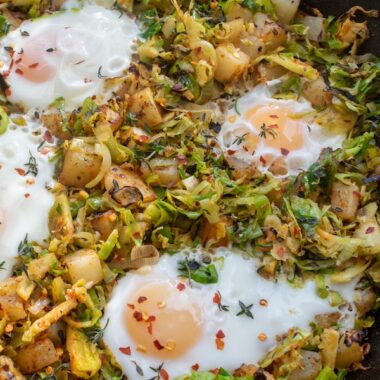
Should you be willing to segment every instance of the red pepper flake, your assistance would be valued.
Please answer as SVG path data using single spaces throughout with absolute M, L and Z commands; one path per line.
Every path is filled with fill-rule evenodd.
M 164 349 L 164 345 L 163 347 L 160 342 L 156 339 L 156 340 L 153 341 L 153 343 L 157 350 L 161 350 Z
M 20 69 L 18 68 L 15 70 L 16 74 L 20 75 L 24 75 L 23 71 Z
M 143 320 L 143 316 L 141 312 L 137 311 L 134 311 L 133 316 L 136 320 L 137 321 L 139 322 Z
M 359 198 L 361 198 L 361 193 L 358 191 L 353 191 L 353 194 L 357 196 Z
M 214 373 L 212 374 L 218 375 L 220 371 L 220 369 L 218 368 L 216 368 L 211 370 L 208 372 Z
M 285 148 L 281 148 L 281 154 L 285 156 L 286 156 L 291 152 L 289 150 Z
M 228 149 L 227 152 L 229 155 L 234 155 L 236 151 L 232 150 L 233 149 Z
M 216 340 L 215 341 L 217 350 L 223 350 L 225 345 L 224 341 L 222 339 L 216 338 Z
M 17 64 L 21 62 L 22 60 L 22 58 L 18 58 L 15 62 L 15 64 Z
M 27 67 L 31 68 L 35 68 L 40 64 L 37 62 L 32 64 L 31 64 Z
M 218 330 L 218 332 L 216 334 L 216 338 L 222 339 L 225 338 L 225 334 L 224 333 L 222 330 Z
M 51 135 L 50 131 L 46 130 L 43 135 L 43 139 L 49 143 L 53 143 L 54 140 L 52 135 Z
M 15 168 L 15 171 L 21 176 L 25 176 L 26 173 L 24 169 L 20 168 Z
M 286 252 L 285 247 L 281 246 L 277 249 L 277 253 L 278 255 L 281 259 L 284 258 Z
M 159 371 L 159 373 L 160 377 L 164 380 L 169 380 L 169 375 L 165 369 L 161 368 Z
M 181 282 L 177 284 L 177 288 L 179 291 L 183 291 L 186 287 L 184 283 Z
M 220 304 L 221 300 L 221 296 L 219 292 L 216 292 L 214 295 L 213 299 L 213 303 L 218 304 Z
M 7 97 L 11 96 L 12 92 L 9 86 L 7 89 L 6 87 L 5 94 Z
M 259 159 L 261 163 L 266 164 L 266 161 L 263 156 L 259 156 L 261 157 Z
M 147 299 L 148 298 L 144 296 L 140 296 L 137 301 L 139 304 L 140 304 L 146 301 Z
M 150 321 L 150 323 L 148 323 L 147 330 L 150 336 L 151 334 L 152 336 L 153 329 L 153 325 Z
M 267 128 L 278 129 L 279 128 L 278 124 L 272 124 L 267 126 L 269 127 Z
M 156 319 L 157 318 L 153 315 L 152 315 L 148 317 L 147 322 L 154 322 Z
M 370 234 L 374 232 L 375 228 L 373 227 L 368 227 L 365 232 L 366 234 Z
M 193 365 L 192 364 L 191 369 L 194 371 L 198 371 L 200 367 L 198 363 L 197 363 Z
M 25 198 L 29 198 L 30 196 L 30 194 L 29 193 L 25 193 L 24 196 Z
M 149 141 L 150 137 L 146 135 L 141 135 L 143 136 L 139 136 L 138 139 L 139 142 L 144 143 L 148 141 Z
M 269 116 L 271 117 L 269 118 L 278 119 L 279 117 L 280 116 L 273 114 Z
M 128 345 L 128 347 L 119 347 L 119 351 L 125 355 L 131 355 L 131 349 Z
M 141 234 L 139 232 L 135 232 L 134 234 L 133 232 L 133 237 L 136 239 L 141 239 Z
M 88 84 L 86 83 L 92 83 L 92 80 L 87 78 L 84 78 L 84 83 Z
M 127 304 L 128 307 L 133 310 L 135 309 L 135 306 L 132 304 Z

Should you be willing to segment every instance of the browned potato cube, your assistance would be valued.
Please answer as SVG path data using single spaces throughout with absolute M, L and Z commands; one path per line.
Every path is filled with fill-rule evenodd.
M 152 91 L 150 88 L 145 88 L 132 96 L 130 100 L 130 104 L 129 111 L 136 114 L 137 120 L 137 125 L 142 126 L 146 125 L 152 128 L 156 126 L 162 122 L 161 112 L 159 108 L 154 99 Z
M 27 314 L 26 314 L 22 300 L 16 295 L 5 295 L 0 297 L 0 318 L 5 318 L 11 321 L 15 321 L 20 320 L 26 318 Z
M 110 234 L 115 228 L 117 223 L 117 216 L 114 210 L 109 210 L 105 212 L 98 213 L 89 217 L 89 220 L 94 230 L 99 232 L 101 240 L 106 240 Z
M 358 186 L 355 184 L 346 185 L 339 181 L 335 181 L 332 187 L 331 200 L 331 204 L 333 212 L 343 220 L 348 221 L 354 221 L 360 202 L 360 194 Z
M 73 139 L 65 149 L 62 169 L 58 179 L 63 185 L 82 188 L 96 177 L 99 171 L 102 161 L 102 157 L 95 153 L 94 145 L 87 143 L 80 139 Z
M 51 365 L 57 361 L 59 357 L 53 344 L 51 340 L 47 338 L 41 339 L 33 343 L 21 348 L 18 352 L 15 360 L 18 367 L 22 373 L 27 374 L 33 373 L 38 371 L 45 367 Z

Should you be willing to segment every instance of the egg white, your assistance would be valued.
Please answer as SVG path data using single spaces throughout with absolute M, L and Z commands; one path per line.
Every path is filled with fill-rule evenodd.
M 279 159 L 283 160 L 285 168 L 285 173 L 276 174 L 277 177 L 286 177 L 290 175 L 296 175 L 310 167 L 313 163 L 317 161 L 323 148 L 328 148 L 336 149 L 341 147 L 342 143 L 346 137 L 345 133 L 330 132 L 314 122 L 310 122 L 310 116 L 316 112 L 308 101 L 303 98 L 297 100 L 291 99 L 274 99 L 273 95 L 278 85 L 278 81 L 273 81 L 263 85 L 259 85 L 237 100 L 234 106 L 227 113 L 218 138 L 221 147 L 228 163 L 235 169 L 243 169 L 253 166 L 258 168 L 261 173 L 266 173 L 270 171 L 271 165 Z M 286 156 L 278 149 L 268 146 L 267 139 L 272 139 L 270 135 L 265 138 L 261 138 L 254 151 L 244 151 L 240 138 L 246 134 L 257 135 L 258 126 L 254 127 L 243 115 L 249 110 L 258 107 L 265 107 L 269 105 L 284 107 L 293 111 L 295 116 L 303 125 L 304 146 L 296 150 L 290 150 Z M 262 157 L 272 156 L 264 161 Z
M 190 372 L 192 365 L 197 364 L 204 370 L 222 367 L 228 370 L 236 369 L 243 363 L 257 363 L 276 343 L 276 336 L 287 332 L 289 328 L 296 327 L 307 330 L 310 323 L 317 314 L 332 312 L 338 310 L 317 296 L 315 283 L 311 281 L 306 282 L 304 288 L 293 288 L 285 280 L 276 282 L 266 280 L 257 274 L 258 262 L 254 259 L 249 259 L 222 247 L 213 257 L 219 273 L 219 280 L 217 284 L 202 285 L 192 281 L 191 286 L 187 283 L 185 291 L 195 301 L 202 311 L 202 335 L 199 341 L 181 357 L 164 361 L 164 368 L 172 378 Z M 161 360 L 149 356 L 136 350 L 136 345 L 129 335 L 124 323 L 125 309 L 131 298 L 134 290 L 150 282 L 170 281 L 178 282 L 178 262 L 186 257 L 186 251 L 173 256 L 163 255 L 155 266 L 130 272 L 115 286 L 101 323 L 104 327 L 108 321 L 104 336 L 104 342 L 112 352 L 125 374 L 131 379 L 137 378 L 135 362 L 142 368 L 146 379 L 155 375 L 150 368 L 160 366 Z M 251 311 L 255 319 L 235 315 L 240 311 L 239 299 L 246 305 L 254 304 Z M 215 344 L 215 335 L 220 328 L 225 334 L 225 345 L 223 350 L 217 350 Z M 222 304 L 229 306 L 229 312 L 221 311 L 213 301 L 213 296 L 218 290 L 222 297 Z M 353 283 L 345 293 L 347 303 L 353 303 Z M 131 355 L 125 355 L 118 348 L 127 346 L 131 347 Z M 346 315 L 346 326 L 353 327 L 353 318 Z M 268 337 L 265 341 L 258 340 L 258 336 L 263 333 Z M 260 305 L 261 298 L 269 302 L 267 306 Z
M 0 73 L 6 76 L 6 80 L 9 85 L 10 94 L 8 97 L 11 102 L 21 104 L 27 111 L 35 108 L 44 109 L 58 97 L 64 97 L 66 110 L 71 110 L 79 106 L 86 97 L 96 95 L 101 98 L 107 98 L 112 94 L 104 92 L 104 83 L 107 78 L 120 76 L 130 63 L 134 44 L 139 32 L 137 25 L 131 18 L 115 10 L 106 9 L 95 4 L 85 4 L 82 9 L 71 9 L 54 14 L 23 22 L 17 29 L 11 32 L 1 40 L 0 59 L 2 63 Z M 55 70 L 54 76 L 48 80 L 39 83 L 31 81 L 22 74 L 16 72 L 16 62 L 28 52 L 28 46 L 38 52 L 40 58 Z M 14 54 L 9 53 L 9 46 L 14 50 Z
M 0 262 L 4 262 L 0 275 L 0 281 L 10 276 L 18 251 L 19 244 L 27 237 L 29 241 L 41 241 L 48 236 L 48 213 L 54 201 L 54 197 L 48 189 L 53 183 L 54 164 L 50 163 L 48 149 L 50 144 L 45 142 L 38 152 L 38 146 L 44 141 L 43 136 L 45 131 L 38 122 L 23 118 L 28 123 L 23 126 L 16 126 L 13 122 L 9 125 L 8 129 L 0 138 Z M 27 172 L 28 168 L 25 164 L 29 161 L 31 154 L 36 160 L 38 172 L 36 178 L 31 174 L 24 175 L 19 169 Z

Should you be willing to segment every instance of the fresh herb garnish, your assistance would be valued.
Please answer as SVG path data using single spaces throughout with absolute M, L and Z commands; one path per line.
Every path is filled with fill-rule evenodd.
M 250 318 L 253 319 L 254 319 L 253 315 L 251 311 L 253 304 L 247 305 L 246 305 L 241 301 L 239 299 L 239 305 L 241 309 L 236 315 L 237 316 L 245 315 Z
M 27 170 L 25 174 L 25 175 L 30 174 L 32 174 L 35 178 L 38 174 L 38 165 L 36 159 L 31 153 L 29 150 L 29 161 L 23 165 L 27 167 Z
M 223 305 L 222 302 L 222 297 L 220 291 L 217 291 L 214 296 L 213 301 L 213 302 L 217 304 L 219 311 L 223 311 L 228 312 L 229 310 L 229 306 L 227 305 Z
M 148 28 L 141 34 L 141 38 L 148 39 L 155 35 L 161 30 L 164 23 L 159 18 L 157 10 L 154 8 L 141 13 L 140 18 L 141 23 Z
M 129 110 L 126 114 L 126 121 L 128 125 L 130 125 L 134 126 L 138 119 L 137 118 L 135 113 L 130 111 Z
M 49 48 L 45 50 L 47 51 L 46 52 L 50 53 L 55 51 L 58 49 L 54 48 Z
M 233 142 L 232 145 L 239 145 L 244 141 L 245 141 L 247 135 L 249 135 L 248 131 L 247 133 L 244 134 L 240 136 L 237 136 Z
M 149 367 L 152 371 L 156 373 L 157 374 L 148 380 L 168 380 L 169 378 L 167 374 L 166 370 L 163 369 L 164 362 L 162 362 L 157 368 L 151 367 Z
M 5 263 L 7 262 L 3 261 L 1 262 L 0 263 L 0 270 L 5 270 L 6 268 L 5 267 Z
M 109 319 L 108 318 L 105 325 L 103 328 L 99 327 L 95 327 L 84 330 L 87 336 L 92 343 L 96 343 L 100 341 L 102 338 L 107 327 L 109 323 Z
M 99 79 L 105 78 L 107 77 L 101 74 L 102 66 L 103 65 L 99 66 L 97 73 L 97 75 Z
M 268 134 L 272 136 L 273 139 L 275 139 L 277 135 L 277 132 L 272 128 L 268 126 L 264 123 L 260 126 L 260 130 L 259 137 L 266 139 Z
M 144 373 L 142 369 L 138 364 L 136 361 L 132 360 L 132 362 L 135 366 L 136 371 L 140 376 L 144 376 Z
M 204 284 L 218 283 L 218 274 L 216 268 L 214 264 L 210 264 L 206 265 L 199 262 L 193 259 L 188 261 L 187 257 L 185 260 L 179 262 L 178 266 L 178 270 L 181 277 L 187 278 L 199 283 Z
M 7 19 L 2 15 L 0 15 L 0 36 L 6 35 L 8 32 L 11 25 L 7 22 Z
M 18 248 L 18 252 L 17 252 L 19 256 L 26 256 L 30 254 L 33 250 L 33 249 L 32 245 L 28 242 L 28 234 L 26 234 L 24 239 L 19 243 Z
M 30 36 L 29 32 L 21 30 L 20 31 L 21 36 L 28 37 L 26 36 Z

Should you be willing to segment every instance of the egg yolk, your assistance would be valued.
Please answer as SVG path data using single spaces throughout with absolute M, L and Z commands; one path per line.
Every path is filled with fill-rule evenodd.
M 32 82 L 37 83 L 47 82 L 55 76 L 56 71 L 53 65 L 48 62 L 48 54 L 55 54 L 54 42 L 50 41 L 51 38 L 37 38 L 33 39 L 30 37 L 24 37 L 28 38 L 28 42 L 23 49 L 15 53 L 14 58 L 14 71 L 16 75 L 19 75 L 27 79 Z
M 304 145 L 305 121 L 297 119 L 294 110 L 281 105 L 268 104 L 268 105 L 255 107 L 250 109 L 244 114 L 244 118 L 252 125 L 255 130 L 255 134 L 250 133 L 244 137 L 244 145 L 247 150 L 252 152 L 259 143 L 263 141 L 265 146 L 274 148 L 280 150 L 285 150 L 288 152 L 302 148 Z
M 201 310 L 188 294 L 186 290 L 169 282 L 163 282 L 159 283 L 149 283 L 139 288 L 135 293 L 126 307 L 125 314 L 125 322 L 129 333 L 136 345 L 135 349 L 142 353 L 164 359 L 180 357 L 184 354 L 197 343 L 201 336 Z

